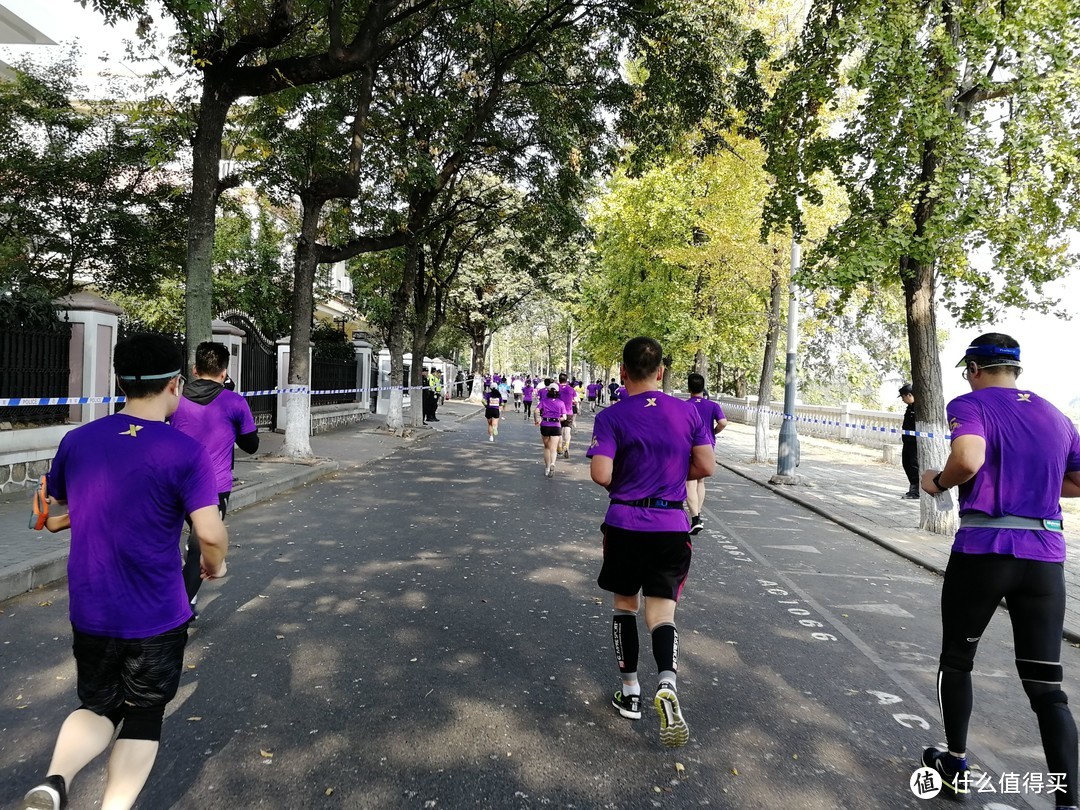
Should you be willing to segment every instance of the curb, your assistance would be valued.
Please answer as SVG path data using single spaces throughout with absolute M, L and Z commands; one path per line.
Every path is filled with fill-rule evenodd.
M 51 557 L 32 561 L 28 567 L 11 571 L 0 576 L 0 602 L 23 594 L 32 591 L 66 577 L 67 571 L 68 552 L 64 550 Z
M 944 576 L 945 570 L 940 565 L 902 547 L 890 540 L 846 519 L 834 513 L 818 504 L 803 498 L 782 488 L 761 480 L 729 464 L 718 460 L 718 465 L 742 478 L 771 491 L 779 496 L 791 501 L 824 518 L 837 524 L 903 558 L 908 560 L 933 573 Z M 1080 628 L 1074 628 L 1065 624 L 1063 628 L 1063 638 L 1072 643 L 1080 643 Z M 1000 606 L 1007 607 L 1003 599 Z

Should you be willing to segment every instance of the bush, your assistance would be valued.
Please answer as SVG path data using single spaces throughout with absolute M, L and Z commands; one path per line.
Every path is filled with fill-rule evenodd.
M 313 359 L 345 362 L 352 361 L 355 357 L 355 352 L 352 344 L 340 330 L 334 326 L 321 322 L 312 329 L 311 339 L 313 343 Z

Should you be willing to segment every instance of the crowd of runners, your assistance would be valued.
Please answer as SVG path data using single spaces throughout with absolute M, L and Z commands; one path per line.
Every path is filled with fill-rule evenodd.
M 128 401 L 123 411 L 70 431 L 62 440 L 46 485 L 51 504 L 68 504 L 72 535 L 68 582 L 79 707 L 62 723 L 45 780 L 26 794 L 20 810 L 64 810 L 68 785 L 84 766 L 112 746 L 102 807 L 111 810 L 133 805 L 157 757 L 165 708 L 176 693 L 200 580 L 224 576 L 227 535 L 223 522 L 230 486 L 233 445 L 252 453 L 259 443 L 245 402 L 226 388 L 227 349 L 214 343 L 198 347 L 193 382 L 185 392 L 180 353 L 166 337 L 138 334 L 116 345 L 114 366 Z M 1080 435 L 1066 416 L 1033 392 L 1018 388 L 1020 345 L 1008 335 L 989 333 L 974 340 L 959 363 L 972 391 L 948 403 L 952 448 L 944 467 L 922 472 L 921 491 L 938 497 L 958 487 L 961 520 L 943 582 L 941 601 L 942 639 L 936 686 L 947 745 L 925 748 L 920 763 L 942 782 L 945 796 L 961 800 L 973 790 L 965 743 L 974 706 L 971 675 L 979 640 L 1003 599 L 1013 626 L 1017 673 L 1036 716 L 1049 771 L 1061 777 L 1057 810 L 1077 810 L 1077 731 L 1062 685 L 1061 647 L 1065 599 L 1061 497 L 1080 497 Z M 541 436 L 545 477 L 554 477 L 557 458 L 569 459 L 578 416 L 586 409 L 594 416 L 587 450 L 590 478 L 608 493 L 598 587 L 612 594 L 611 636 L 619 683 L 610 701 L 621 718 L 641 719 L 639 614 L 643 619 L 658 674 L 652 697 L 663 745 L 685 746 L 691 734 L 677 691 L 679 636 L 674 614 L 690 570 L 693 536 L 702 531 L 703 481 L 715 471 L 715 438 L 727 425 L 723 410 L 704 395 L 705 379 L 693 373 L 687 380 L 688 400 L 663 393 L 663 352 L 657 340 L 638 336 L 624 345 L 619 382 L 495 374 L 485 380 L 484 402 L 488 442 L 495 443 L 503 413 L 533 421 Z M 185 519 L 193 530 L 186 567 L 180 563 L 178 544 Z

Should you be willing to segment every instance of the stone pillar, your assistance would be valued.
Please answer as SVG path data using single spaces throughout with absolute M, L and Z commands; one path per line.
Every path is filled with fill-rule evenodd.
M 119 318 L 123 311 L 120 307 L 90 292 L 78 292 L 55 301 L 60 310 L 64 311 L 72 327 L 69 361 L 70 372 L 68 397 L 103 397 L 116 395 L 114 374 L 112 366 L 114 348 L 117 341 Z M 85 423 L 114 412 L 113 404 L 70 405 L 69 422 Z
M 376 413 L 384 415 L 389 413 L 390 395 L 389 388 L 391 384 L 390 379 L 390 354 L 388 349 L 383 348 L 378 355 L 378 385 L 379 389 L 377 393 Z
M 229 349 L 230 357 L 228 371 L 229 376 L 239 390 L 243 357 L 243 341 L 246 331 L 227 322 L 219 319 L 213 319 L 212 324 L 212 340 L 222 343 Z
M 290 387 L 288 380 L 290 349 L 290 337 L 285 337 L 276 341 L 277 349 L 277 381 L 276 388 L 283 389 Z M 279 394 L 277 398 L 276 413 L 276 423 L 278 427 L 275 432 L 284 433 L 284 427 L 286 423 L 286 404 L 289 396 L 301 396 L 296 394 Z M 309 345 L 309 367 L 310 369 L 312 348 Z M 311 396 L 307 394 L 302 396 Z
M 357 361 L 356 388 L 359 389 L 357 396 L 357 402 L 363 405 L 366 410 L 370 410 L 370 371 L 372 360 L 372 344 L 362 337 L 354 336 L 352 342 Z

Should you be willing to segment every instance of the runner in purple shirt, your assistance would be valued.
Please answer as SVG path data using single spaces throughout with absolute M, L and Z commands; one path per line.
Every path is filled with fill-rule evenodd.
M 48 495 L 58 503 L 67 502 L 72 527 L 68 580 L 79 708 L 66 718 L 57 739 L 45 781 L 27 793 L 19 808 L 64 808 L 67 804 L 67 787 L 83 767 L 108 748 L 119 726 L 109 763 L 101 807 L 130 807 L 138 797 L 156 759 L 166 704 L 177 694 L 191 611 L 184 589 L 178 545 L 185 515 L 189 515 L 204 541 L 203 573 L 208 579 L 224 575 L 227 535 L 217 509 L 218 497 L 207 451 L 196 441 L 164 424 L 178 404 L 182 384 L 180 351 L 170 339 L 160 335 L 137 334 L 117 344 L 113 357 L 119 384 L 127 398 L 124 410 L 72 430 L 62 439 L 47 480 Z M 155 797 L 154 805 L 168 804 L 166 797 Z
M 559 397 L 559 389 L 557 385 L 552 384 L 544 390 L 537 404 L 534 422 L 539 427 L 544 448 L 544 458 L 545 474 L 549 479 L 554 476 L 558 445 L 562 432 L 562 425 L 568 415 L 563 401 Z
M 569 458 L 569 451 L 573 428 L 575 423 L 576 403 L 577 395 L 575 390 L 568 380 L 568 374 L 560 373 L 558 377 L 559 396 L 566 408 L 567 418 L 563 421 L 561 442 L 559 448 L 559 452 L 565 460 Z
M 203 342 L 197 347 L 195 356 L 194 379 L 184 387 L 182 398 L 170 421 L 175 428 L 200 441 L 209 453 L 216 482 L 221 518 L 225 517 L 232 487 L 233 449 L 234 444 L 249 454 L 256 452 L 259 445 L 258 433 L 249 405 L 244 397 L 224 387 L 230 356 L 228 348 L 220 342 Z M 199 540 L 196 531 L 190 531 L 183 577 L 187 593 L 194 613 L 199 588 L 201 584 Z
M 1077 728 L 1067 704 L 1060 654 L 1065 606 L 1064 545 L 1059 496 L 1075 494 L 1080 486 L 1080 437 L 1069 419 L 1039 396 L 1016 385 L 1021 370 L 1019 344 L 1006 334 L 988 333 L 974 340 L 959 364 L 972 390 L 947 405 L 952 447 L 943 470 L 926 469 L 920 482 L 924 491 L 937 496 L 958 485 L 961 520 L 944 577 L 941 600 L 942 644 L 938 675 L 938 695 L 948 748 L 926 748 L 921 764 L 939 772 L 949 796 L 960 798 L 971 791 L 966 749 L 972 702 L 971 673 L 978 643 L 1001 600 L 1006 600 L 1012 625 L 1017 671 L 1037 719 L 1049 773 L 1063 775 L 1063 793 L 1056 797 L 1057 808 L 1077 806 Z
M 590 406 L 590 411 L 595 413 L 598 394 L 598 390 L 602 387 L 596 381 L 589 383 L 586 387 L 586 392 L 587 400 Z
M 711 475 L 716 464 L 711 439 L 695 407 L 659 391 L 663 373 L 661 344 L 651 338 L 637 337 L 625 344 L 621 371 L 629 396 L 596 415 L 589 451 L 591 478 L 609 492 L 610 502 L 602 529 L 604 537 L 604 560 L 597 584 L 614 595 L 612 635 L 623 686 L 613 696 L 613 705 L 624 718 L 641 718 L 641 690 L 637 675 L 638 653 L 637 614 L 642 594 L 645 601 L 645 622 L 651 634 L 653 654 L 659 670 L 659 683 L 653 702 L 660 719 L 660 737 L 665 746 L 682 746 L 689 740 L 689 732 L 676 692 L 678 636 L 674 619 L 677 602 L 686 580 L 692 553 L 687 516 L 683 509 L 687 482 Z
M 691 373 L 688 378 L 689 403 L 697 409 L 715 447 L 716 437 L 727 425 L 726 417 L 718 402 L 704 398 L 705 380 L 701 374 Z M 705 480 L 687 481 L 687 505 L 691 520 L 690 535 L 696 535 L 704 529 L 702 513 L 705 495 Z
M 531 378 L 526 378 L 522 391 L 524 410 L 524 420 L 531 418 L 534 393 L 536 389 L 534 382 Z

